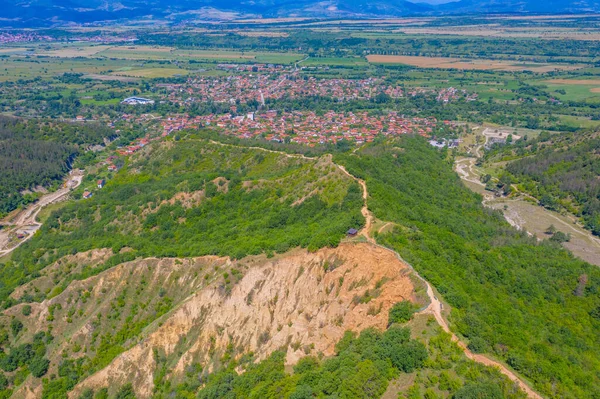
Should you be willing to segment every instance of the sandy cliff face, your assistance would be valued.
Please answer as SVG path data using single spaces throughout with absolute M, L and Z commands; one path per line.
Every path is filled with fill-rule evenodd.
M 116 387 L 131 381 L 139 397 L 151 397 L 154 372 L 157 365 L 154 352 L 159 352 L 172 361 L 172 375 L 181 375 L 192 362 L 198 361 L 208 366 L 224 352 L 225 348 L 233 347 L 236 356 L 253 351 L 260 360 L 279 348 L 287 348 L 287 363 L 292 364 L 308 353 L 332 355 L 335 344 L 347 329 L 357 331 L 370 327 L 385 328 L 388 311 L 395 302 L 412 298 L 413 287 L 408 275 L 408 269 L 389 252 L 369 244 L 344 244 L 335 249 L 324 249 L 314 253 L 298 250 L 271 260 L 257 260 L 255 266 L 251 266 L 227 296 L 217 284 L 203 288 L 186 299 L 158 328 L 139 343 L 118 357 L 109 365 L 77 386 L 70 397 L 77 397 L 85 388 Z
M 413 298 L 413 286 L 409 277 L 409 269 L 390 252 L 367 243 L 345 243 L 334 249 L 323 249 L 313 253 L 298 249 L 269 259 L 261 256 L 234 261 L 225 258 L 205 257 L 186 259 L 143 259 L 119 265 L 85 280 L 72 282 L 63 292 L 39 304 L 33 303 L 30 317 L 22 318 L 22 304 L 7 310 L 4 317 L 21 317 L 25 325 L 24 342 L 37 332 L 52 329 L 54 341 L 47 351 L 52 364 L 49 373 L 56 373 L 63 352 L 70 353 L 69 358 L 84 356 L 92 358 L 99 355 L 99 342 L 103 336 L 126 330 L 129 324 L 145 319 L 153 320 L 121 345 L 127 349 L 111 361 L 107 366 L 79 383 L 70 395 L 76 399 L 85 388 L 109 387 L 111 393 L 131 381 L 139 398 L 151 397 L 155 373 L 161 367 L 166 367 L 176 380 L 192 363 L 199 362 L 208 371 L 218 364 L 226 352 L 235 358 L 253 351 L 256 359 L 263 359 L 279 348 L 287 352 L 286 362 L 291 365 L 307 354 L 333 355 L 335 345 L 347 330 L 359 331 L 368 327 L 385 328 L 389 309 L 395 302 Z M 63 261 L 47 269 L 39 279 L 29 284 L 27 290 L 34 291 L 37 286 L 47 287 L 67 263 Z M 108 255 L 101 252 L 69 258 L 69 270 L 85 267 L 79 263 L 100 261 Z M 17 397 L 35 396 L 41 392 L 39 380 L 29 378 L 17 393 Z M 170 310 L 156 315 L 167 299 L 172 300 Z

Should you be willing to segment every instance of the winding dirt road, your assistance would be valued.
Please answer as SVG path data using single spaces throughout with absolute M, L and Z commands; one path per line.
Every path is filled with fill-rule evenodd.
M 371 243 L 392 252 L 395 256 L 410 267 L 415 275 L 425 283 L 427 288 L 427 294 L 431 303 L 419 314 L 431 314 L 444 331 L 451 334 L 451 338 L 463 351 L 466 357 L 474 361 L 490 367 L 494 367 L 516 384 L 527 394 L 529 398 L 538 399 L 542 399 L 542 397 L 534 391 L 522 380 L 514 373 L 502 364 L 480 354 L 474 354 L 468 349 L 466 344 L 459 339 L 450 329 L 442 314 L 443 305 L 435 295 L 431 286 L 423 277 L 419 275 L 413 267 L 400 257 L 398 253 L 386 247 L 377 244 L 370 234 L 371 227 L 373 223 L 374 218 L 368 208 L 368 190 L 365 181 L 356 177 L 351 174 L 341 165 L 337 165 L 344 173 L 357 181 L 361 186 L 363 190 L 363 194 L 364 204 L 362 209 L 362 213 L 366 220 L 365 227 L 361 230 L 361 234 Z
M 475 354 L 468 349 L 466 344 L 459 339 L 455 334 L 451 332 L 447 323 L 441 313 L 443 306 L 442 304 L 434 294 L 431 285 L 425 281 L 427 288 L 427 293 L 431 301 L 430 305 L 420 313 L 423 314 L 430 314 L 434 316 L 437 322 L 445 332 L 450 333 L 452 341 L 457 343 L 457 344 L 463 351 L 468 359 L 469 359 L 487 366 L 496 368 L 504 375 L 514 382 L 527 394 L 529 398 L 542 399 L 542 397 L 534 391 L 526 384 L 514 373 L 505 366 L 481 354 Z
M 481 150 L 483 145 L 479 145 L 474 150 L 475 158 L 458 158 L 455 163 L 455 170 L 463 181 L 474 184 L 467 185 L 470 189 L 482 195 L 483 199 L 482 204 L 487 207 L 497 209 L 502 211 L 507 222 L 519 230 L 526 230 L 528 235 L 540 241 L 547 237 L 539 226 L 540 220 L 547 221 L 548 225 L 555 224 L 564 232 L 569 231 L 572 235 L 572 240 L 562 245 L 571 251 L 574 255 L 592 264 L 600 266 L 600 240 L 587 230 L 575 216 L 571 214 L 559 215 L 540 206 L 534 213 L 523 206 L 532 206 L 527 201 L 537 205 L 538 200 L 526 192 L 520 191 L 516 184 L 512 184 L 513 193 L 509 198 L 503 197 L 496 197 L 488 191 L 484 190 L 485 185 L 480 181 L 481 171 L 476 168 L 477 159 L 482 157 Z M 502 209 L 502 205 L 509 206 L 508 210 Z M 493 178 L 493 182 L 499 179 Z
M 370 233 L 373 223 L 374 217 L 368 208 L 368 189 L 365 181 L 349 173 L 345 167 L 334 163 L 342 172 L 359 183 L 363 191 L 363 206 L 361 211 L 366 220 L 364 228 L 359 233 L 364 237 L 372 244 L 391 252 L 400 260 L 410 268 L 415 275 L 426 284 L 430 304 L 418 314 L 428 314 L 433 315 L 436 321 L 445 332 L 451 334 L 451 338 L 463 351 L 468 359 L 490 367 L 494 367 L 516 384 L 532 399 L 544 399 L 538 394 L 513 372 L 504 365 L 481 354 L 474 354 L 468 349 L 466 344 L 459 339 L 450 329 L 442 314 L 443 304 L 434 293 L 433 289 L 429 282 L 419 275 L 417 271 L 396 252 L 391 249 L 376 243 Z M 289 157 L 308 159 L 317 159 L 298 154 L 290 154 L 283 152 L 265 149 L 258 147 L 241 147 L 242 148 L 251 148 L 268 152 L 277 153 Z M 217 144 L 235 147 L 240 147 L 234 145 L 212 142 Z
M 0 231 L 0 257 L 9 254 L 25 242 L 33 237 L 36 231 L 40 228 L 42 224 L 37 222 L 36 218 L 40 211 L 46 206 L 60 200 L 65 196 L 73 189 L 77 188 L 81 183 L 83 179 L 83 174 L 79 171 L 74 171 L 68 176 L 68 181 L 73 182 L 68 186 L 62 188 L 54 192 L 44 195 L 37 201 L 29 206 L 18 214 L 5 230 Z M 17 242 L 13 247 L 8 238 L 10 234 L 16 234 L 17 231 L 26 233 L 25 237 Z

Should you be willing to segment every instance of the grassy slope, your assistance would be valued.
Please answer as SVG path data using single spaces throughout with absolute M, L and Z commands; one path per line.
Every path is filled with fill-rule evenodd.
M 362 225 L 363 219 L 360 213 L 362 202 L 360 187 L 325 159 L 311 160 L 287 157 L 259 150 L 228 147 L 200 141 L 168 142 L 147 148 L 128 163 L 122 171 L 90 200 L 75 202 L 59 209 L 49 216 L 39 235 L 14 253 L 13 261 L 3 267 L 3 299 L 15 287 L 30 278 L 31 274 L 66 254 L 80 252 L 95 248 L 112 248 L 116 255 L 124 247 L 132 248 L 118 261 L 129 260 L 139 256 L 197 256 L 211 254 L 238 257 L 265 252 L 281 252 L 299 246 L 315 249 L 338 243 L 348 228 Z
M 404 227 L 380 238 L 380 242 L 396 250 L 436 286 L 453 307 L 452 320 L 457 330 L 469 338 L 478 349 L 493 353 L 532 381 L 540 392 L 550 397 L 573 398 L 591 398 L 600 393 L 600 382 L 596 372 L 600 366 L 597 349 L 600 344 L 598 333 L 599 320 L 591 316 L 600 302 L 600 273 L 598 269 L 575 259 L 565 251 L 546 243 L 539 244 L 510 228 L 500 215 L 485 209 L 480 204 L 481 198 L 464 187 L 444 158 L 419 138 L 405 138 L 399 142 L 366 147 L 356 155 L 340 157 L 339 161 L 345 164 L 350 172 L 366 180 L 370 193 L 369 206 L 379 219 L 396 222 Z M 582 275 L 588 276 L 580 297 L 574 294 Z

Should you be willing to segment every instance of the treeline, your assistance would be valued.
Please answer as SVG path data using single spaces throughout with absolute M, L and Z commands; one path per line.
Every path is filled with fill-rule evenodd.
M 2 116 L 0 116 L 0 140 L 15 139 L 23 139 L 51 141 L 80 146 L 85 145 L 101 144 L 104 138 L 110 137 L 115 134 L 112 130 L 105 126 L 98 124 L 57 122 L 49 120 L 40 120 L 24 119 Z
M 0 142 L 0 215 L 4 215 L 15 209 L 20 205 L 27 204 L 36 198 L 36 194 L 22 194 L 21 190 L 38 186 L 48 187 L 53 183 L 59 180 L 69 169 L 69 162 L 76 153 L 74 147 L 60 143 L 31 140 L 5 140 Z
M 364 147 L 355 155 L 336 156 L 351 173 L 365 179 L 370 192 L 369 205 L 377 218 L 397 223 L 400 227 L 378 238 L 379 242 L 396 250 L 439 290 L 452 306 L 451 322 L 459 333 L 468 338 L 472 350 L 492 353 L 534 383 L 536 389 L 545 396 L 556 398 L 594 398 L 600 395 L 600 355 L 597 349 L 600 345 L 600 270 L 576 259 L 557 244 L 537 241 L 510 227 L 499 213 L 482 207 L 480 196 L 469 191 L 454 172 L 445 152 L 438 152 L 420 138 L 404 137 L 398 141 Z
M 340 140 L 334 144 L 330 143 L 319 144 L 312 147 L 302 144 L 285 141 L 283 142 L 278 142 L 259 137 L 244 139 L 231 135 L 226 135 L 216 129 L 201 129 L 197 130 L 184 130 L 179 133 L 189 139 L 196 139 L 207 140 L 229 145 L 245 147 L 256 147 L 271 151 L 275 151 L 298 155 L 299 154 L 309 157 L 316 157 L 331 153 L 344 152 L 354 148 L 356 144 L 345 140 Z
M 103 138 L 108 137 L 113 134 L 111 130 L 97 125 L 77 125 L 44 121 L 25 120 L 0 116 L 0 216 L 5 215 L 20 206 L 28 204 L 38 198 L 35 193 L 22 193 L 26 190 L 41 186 L 47 188 L 58 182 L 68 171 L 75 156 L 82 150 L 84 145 L 102 143 Z

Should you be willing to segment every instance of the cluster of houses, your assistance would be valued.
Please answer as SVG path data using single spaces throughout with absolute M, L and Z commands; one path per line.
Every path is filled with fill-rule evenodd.
M 416 96 L 420 94 L 435 94 L 439 102 L 449 102 L 464 97 L 468 100 L 475 100 L 478 96 L 469 94 L 464 90 L 458 90 L 452 87 L 439 90 L 428 88 L 412 88 L 406 89 L 401 86 L 388 84 L 382 79 L 375 78 L 359 79 L 317 79 L 313 77 L 302 77 L 296 73 L 282 74 L 248 74 L 232 75 L 225 77 L 204 77 L 190 78 L 185 84 L 164 84 L 160 86 L 167 90 L 167 99 L 173 103 L 184 104 L 210 101 L 220 103 L 247 103 L 254 100 L 263 105 L 269 99 L 291 98 L 316 96 L 330 98 L 340 101 L 359 100 L 369 100 L 380 94 L 384 93 L 393 98 L 400 98 L 406 96 Z
M 460 98 L 464 98 L 468 102 L 475 101 L 479 98 L 477 93 L 468 93 L 465 89 L 459 90 L 453 87 L 449 87 L 451 88 L 446 88 L 439 91 L 437 97 L 437 101 L 445 103 L 448 103 L 454 100 L 458 100 Z
M 293 69 L 289 66 L 272 64 L 234 64 L 230 63 L 226 64 L 222 63 L 217 65 L 217 69 L 228 71 L 244 72 L 263 72 L 261 73 L 269 72 L 267 73 L 280 72 Z
M 137 37 L 132 35 L 118 36 L 108 36 L 101 34 L 100 35 L 90 36 L 77 36 L 69 38 L 69 41 L 78 42 L 106 43 L 114 43 L 131 42 L 135 42 L 137 39 Z
M 120 155 L 130 155 L 136 152 L 147 145 L 152 141 L 158 140 L 160 138 L 156 137 L 153 138 L 145 137 L 135 141 L 128 146 L 120 148 L 117 149 L 117 153 Z
M 309 111 L 278 112 L 272 110 L 260 113 L 251 113 L 236 116 L 231 114 L 199 116 L 192 118 L 186 115 L 173 116 L 161 121 L 163 131 L 161 136 L 166 136 L 178 130 L 203 126 L 217 128 L 226 134 L 236 136 L 240 138 L 255 138 L 260 137 L 279 142 L 287 141 L 310 145 L 328 143 L 334 143 L 344 140 L 360 144 L 373 141 L 377 135 L 398 135 L 412 133 L 428 137 L 438 128 L 450 129 L 456 127 L 447 121 L 441 123 L 434 118 L 405 117 L 393 112 L 380 116 L 371 116 L 366 112 L 355 113 L 351 112 L 341 113 L 330 111 L 322 115 Z
M 52 41 L 53 39 L 52 37 L 45 35 L 40 35 L 35 33 L 29 32 L 19 32 L 15 33 L 5 32 L 0 32 L 0 44 L 4 44 L 24 42 Z
M 105 185 L 106 183 L 105 179 L 98 179 L 96 183 L 98 189 L 102 189 Z M 85 190 L 82 196 L 84 200 L 85 199 L 88 199 L 92 197 L 94 193 L 88 190 Z
M 458 148 L 460 144 L 461 141 L 458 139 L 447 139 L 443 138 L 441 139 L 435 139 L 429 140 L 429 144 L 437 148 L 446 148 L 444 147 L 453 148 Z

